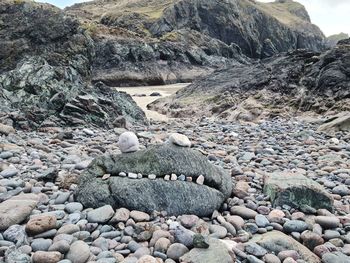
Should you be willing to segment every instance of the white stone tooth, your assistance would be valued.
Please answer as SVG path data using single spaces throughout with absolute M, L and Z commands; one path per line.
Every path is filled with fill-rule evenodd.
M 139 176 L 135 173 L 128 173 L 128 178 L 135 179 L 139 178 L 137 177 Z
M 143 176 L 140 172 L 139 174 L 138 172 L 137 177 L 139 179 L 143 178 Z
M 154 174 L 150 174 L 149 176 L 148 174 L 148 179 L 153 180 L 157 179 L 156 178 L 156 175 Z
M 165 175 L 164 178 L 164 180 L 169 181 L 170 179 L 170 175 Z
M 186 177 L 186 181 L 191 182 L 193 181 L 192 177 Z
M 205 176 L 201 175 L 196 179 L 196 183 L 200 185 L 203 185 L 204 183 L 204 177 Z
M 172 181 L 176 181 L 177 179 L 177 175 L 175 174 L 171 174 L 171 176 L 170 180 Z
M 125 172 L 120 172 L 119 175 L 121 177 L 126 177 L 127 176 Z

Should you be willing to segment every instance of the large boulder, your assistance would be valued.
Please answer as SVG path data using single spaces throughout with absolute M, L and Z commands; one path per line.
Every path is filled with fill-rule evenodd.
M 300 256 L 305 262 L 312 263 L 319 263 L 321 262 L 320 258 L 312 252 L 307 248 L 291 237 L 281 232 L 277 231 L 272 231 L 261 235 L 257 235 L 253 237 L 252 242 L 255 242 L 270 252 L 274 252 L 277 255 L 280 251 L 293 250 L 297 251 Z
M 276 172 L 265 176 L 264 181 L 264 193 L 269 196 L 274 206 L 288 205 L 292 207 L 301 209 L 311 207 L 317 209 L 325 208 L 332 212 L 333 208 L 333 199 L 327 191 L 318 183 L 300 174 L 287 171 L 283 172 Z
M 11 198 L 5 201 L 0 204 L 0 230 L 5 230 L 11 226 L 22 222 L 29 216 L 32 211 L 36 206 L 38 202 L 38 197 L 33 194 L 22 194 Z
M 224 200 L 230 196 L 232 189 L 232 183 L 229 174 L 224 170 L 209 163 L 206 158 L 198 152 L 191 149 L 168 144 L 149 147 L 145 150 L 127 154 L 103 156 L 94 160 L 80 178 L 75 195 L 77 200 L 87 207 L 99 207 L 108 204 L 115 208 L 122 207 L 148 212 L 157 211 L 167 211 L 170 215 L 189 214 L 195 214 L 199 216 L 207 216 L 220 207 Z M 156 179 L 152 180 L 147 178 L 135 179 L 119 176 L 120 173 L 139 173 L 146 177 L 151 174 L 156 175 Z M 164 176 L 172 174 L 190 176 L 193 182 L 177 180 L 173 181 L 164 180 Z M 200 185 L 194 182 L 200 175 L 204 175 L 204 184 Z M 109 178 L 103 181 L 102 177 L 106 174 L 110 174 Z
M 327 134 L 331 135 L 339 131 L 350 131 L 350 112 L 343 112 L 345 113 L 341 113 L 328 119 L 319 127 L 318 131 L 323 132 Z
M 2 0 L 0 6 L 0 117 L 8 117 L 12 120 L 15 127 L 26 128 L 89 124 L 111 128 L 116 118 L 122 116 L 132 123 L 146 123 L 146 116 L 129 95 L 122 93 L 98 83 L 94 86 L 91 85 L 91 66 L 94 56 L 94 43 L 90 36 L 81 28 L 77 20 L 67 16 L 62 10 L 51 5 L 29 1 Z

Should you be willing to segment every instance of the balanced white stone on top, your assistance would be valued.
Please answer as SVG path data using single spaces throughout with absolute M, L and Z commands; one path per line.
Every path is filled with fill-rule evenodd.
M 174 144 L 178 146 L 185 147 L 191 147 L 191 143 L 188 137 L 182 134 L 176 133 L 174 133 L 170 135 L 169 139 L 170 143 Z
M 120 136 L 117 144 L 120 149 L 122 153 L 126 153 L 135 152 L 139 150 L 139 141 L 135 133 L 131 132 L 125 132 L 120 135 Z

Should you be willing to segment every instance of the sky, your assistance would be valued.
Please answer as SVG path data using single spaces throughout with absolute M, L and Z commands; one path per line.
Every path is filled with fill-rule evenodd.
M 342 32 L 350 34 L 350 0 L 296 0 L 305 6 L 309 13 L 313 23 L 319 26 L 326 36 Z M 36 0 L 39 2 L 47 2 L 55 5 L 61 8 L 72 5 L 72 4 L 82 2 L 86 2 L 86 0 Z M 271 2 L 271 0 L 258 0 L 264 2 Z

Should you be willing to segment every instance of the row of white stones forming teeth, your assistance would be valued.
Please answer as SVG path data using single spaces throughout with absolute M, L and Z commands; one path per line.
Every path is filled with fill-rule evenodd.
M 129 172 L 129 173 L 120 172 L 119 175 L 121 177 L 127 177 L 131 179 L 138 179 L 147 178 L 151 180 L 154 180 L 158 177 L 154 174 L 151 174 L 146 177 L 139 173 L 138 174 Z M 176 174 L 173 174 L 169 175 L 165 175 L 163 179 L 166 181 L 176 181 L 176 180 L 180 181 L 184 181 L 193 182 L 193 177 L 187 177 L 184 175 L 177 176 Z M 199 175 L 201 176 L 198 176 L 195 182 L 200 185 L 203 185 L 204 183 L 204 179 L 205 179 L 203 175 Z M 106 174 L 101 178 L 104 180 L 108 179 L 111 175 L 110 174 Z

